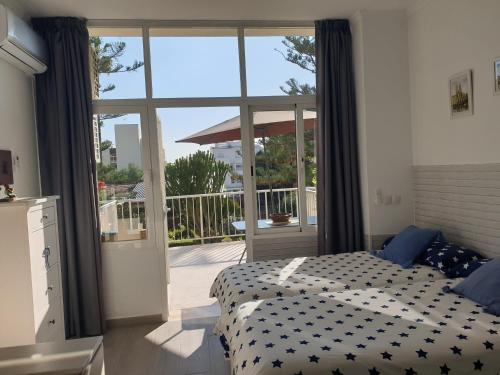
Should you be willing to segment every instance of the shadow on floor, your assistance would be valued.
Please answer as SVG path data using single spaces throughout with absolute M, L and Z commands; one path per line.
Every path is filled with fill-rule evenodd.
M 111 329 L 104 337 L 104 343 L 106 363 L 106 374 L 117 375 L 170 374 L 174 375 L 195 374 L 218 375 L 230 375 L 229 363 L 224 359 L 223 351 L 218 339 L 212 332 L 216 318 L 204 318 L 202 319 L 189 319 L 166 322 L 162 324 L 149 324 L 116 328 Z

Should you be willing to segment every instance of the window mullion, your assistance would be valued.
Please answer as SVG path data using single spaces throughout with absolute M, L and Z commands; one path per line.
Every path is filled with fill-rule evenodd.
M 239 61 L 240 79 L 241 97 L 246 99 L 247 95 L 246 62 L 245 48 L 244 28 L 239 26 L 238 31 L 238 43 Z
M 144 25 L 142 29 L 143 43 L 143 50 L 144 66 L 146 86 L 146 99 L 151 100 L 153 95 L 152 88 L 152 78 L 151 55 L 150 43 L 149 32 L 149 27 Z
M 296 130 L 297 152 L 297 163 L 298 185 L 297 193 L 298 195 L 298 206 L 300 214 L 300 222 L 301 228 L 307 227 L 307 213 L 305 183 L 305 162 L 304 129 L 304 119 L 303 114 L 304 110 L 303 106 L 299 105 L 300 106 L 296 106 Z

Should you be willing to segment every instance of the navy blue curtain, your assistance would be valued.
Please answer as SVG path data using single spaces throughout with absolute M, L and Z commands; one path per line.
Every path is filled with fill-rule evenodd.
M 36 76 L 36 100 L 39 153 L 42 194 L 47 195 L 59 195 L 59 231 L 66 332 L 68 338 L 98 335 L 104 333 L 104 320 L 102 296 L 101 252 L 99 233 L 98 199 L 96 185 L 96 166 L 93 142 L 92 112 L 89 64 L 89 37 L 85 20 L 74 18 L 56 17 L 54 18 L 36 18 L 32 20 L 33 27 L 47 43 L 49 59 L 47 72 Z
M 356 104 L 352 57 L 352 42 L 349 20 L 322 20 L 315 23 L 316 31 L 315 40 L 316 44 L 317 86 L 317 114 L 318 112 L 316 150 L 317 154 L 318 254 L 333 254 L 363 250 L 362 208 L 359 175 L 357 135 Z

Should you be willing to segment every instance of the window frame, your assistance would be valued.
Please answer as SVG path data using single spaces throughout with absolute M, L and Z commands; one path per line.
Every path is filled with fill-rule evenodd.
M 145 215 L 147 226 L 147 235 L 146 239 L 141 239 L 124 241 L 104 242 L 101 241 L 101 246 L 105 249 L 120 249 L 133 247 L 134 248 L 148 249 L 153 248 L 156 241 L 156 237 L 154 207 L 152 169 L 150 152 L 148 145 L 150 137 L 147 112 L 145 106 L 119 106 L 111 104 L 112 105 L 99 105 L 94 107 L 93 115 L 118 114 L 138 114 L 140 118 L 141 139 L 145 140 L 141 144 L 141 151 L 143 175 L 143 179 L 145 190 Z
M 271 228 L 257 228 L 258 216 L 256 203 L 252 204 L 254 233 L 258 235 L 311 231 L 315 231 L 318 226 L 307 223 L 307 207 L 305 177 L 304 123 L 303 114 L 304 110 L 315 108 L 315 105 L 294 103 L 292 104 L 282 104 L 276 105 L 272 104 L 249 106 L 249 129 L 250 137 L 247 142 L 252 150 L 255 140 L 254 130 L 252 118 L 253 113 L 257 112 L 274 111 L 293 111 L 295 115 L 295 121 L 296 125 L 295 129 L 297 173 L 297 207 L 299 215 L 299 224 L 295 226 L 287 226 Z M 255 152 L 252 152 L 249 162 L 251 163 L 251 168 L 254 172 L 251 176 L 252 192 L 252 197 L 255 198 L 257 193 L 255 169 L 256 170 Z
M 147 112 L 142 122 L 147 124 L 149 140 L 147 149 L 151 163 L 153 196 L 149 208 L 155 219 L 154 225 L 149 225 L 150 230 L 148 238 L 156 237 L 156 245 L 161 248 L 166 236 L 162 233 L 165 199 L 162 195 L 163 189 L 154 181 L 161 181 L 162 162 L 159 157 L 160 150 L 158 143 L 154 141 L 158 134 L 156 110 L 162 108 L 197 107 L 240 107 L 243 165 L 243 179 L 245 207 L 254 207 L 254 182 L 251 172 L 254 151 L 251 146 L 250 107 L 266 107 L 295 106 L 297 119 L 302 116 L 303 111 L 297 108 L 307 109 L 316 108 L 316 95 L 247 96 L 247 76 L 245 56 L 245 29 L 267 28 L 274 29 L 284 28 L 303 29 L 314 29 L 314 22 L 280 21 L 173 21 L 151 20 L 88 20 L 88 28 L 142 28 L 144 70 L 146 97 L 134 99 L 93 99 L 93 113 L 100 113 L 111 108 L 121 108 L 122 112 L 133 112 L 143 108 Z M 204 97 L 170 98 L 153 97 L 150 40 L 149 29 L 162 27 L 167 28 L 233 28 L 237 29 L 241 96 L 228 97 Z M 284 228 L 273 228 L 262 233 L 257 230 L 254 210 L 247 210 L 245 217 L 247 238 L 269 234 L 276 236 L 288 236 L 287 231 L 283 231 Z M 300 189 L 304 181 L 304 166 L 298 162 L 299 190 L 299 199 L 301 218 L 301 225 L 292 231 L 316 231 L 316 226 L 303 222 L 305 201 L 300 195 L 305 195 L 305 185 L 302 193 Z M 299 137 L 299 128 L 297 128 L 297 156 L 302 156 L 304 152 L 302 123 L 302 132 Z M 248 259 L 252 259 L 252 249 L 249 249 Z

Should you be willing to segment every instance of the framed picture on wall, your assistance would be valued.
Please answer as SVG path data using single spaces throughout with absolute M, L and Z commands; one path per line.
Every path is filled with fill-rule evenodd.
M 454 75 L 450 77 L 449 84 L 450 106 L 451 119 L 472 115 L 473 113 L 473 103 L 472 80 L 472 70 L 468 70 Z
M 494 59 L 494 94 L 496 95 L 500 95 L 500 57 L 496 57 L 498 58 Z

